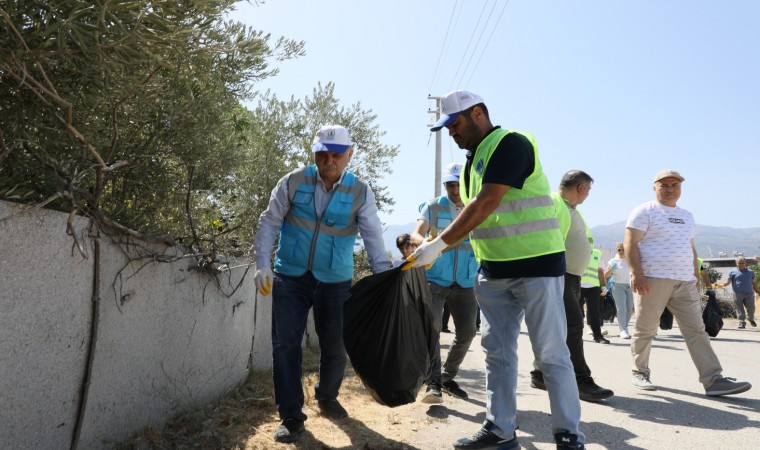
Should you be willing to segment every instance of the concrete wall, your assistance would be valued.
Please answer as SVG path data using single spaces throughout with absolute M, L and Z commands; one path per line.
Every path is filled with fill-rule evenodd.
M 66 215 L 41 210 L 39 214 L 18 216 L 0 222 L 0 329 L 0 448 L 18 449 L 55 448 L 71 441 L 76 421 L 80 394 L 84 377 L 91 316 L 92 277 L 93 271 L 92 259 L 85 259 L 76 254 L 72 257 L 72 239 L 65 234 Z M 9 204 L 0 202 L 0 220 L 19 210 Z M 80 229 L 87 225 L 84 220 L 75 220 L 74 227 Z M 50 239 L 52 229 L 61 239 Z
M 213 401 L 245 380 L 250 366 L 259 370 L 271 367 L 271 298 L 255 300 L 254 267 L 244 262 L 228 261 L 231 268 L 215 277 L 194 269 L 195 258 L 180 258 L 180 249 L 134 242 L 120 244 L 90 228 L 88 220 L 78 218 L 72 223 L 85 256 L 75 248 L 74 239 L 65 233 L 67 214 L 44 210 L 23 210 L 15 204 L 0 202 L 0 401 L 0 448 L 57 449 L 68 448 L 73 441 L 79 449 L 103 448 L 107 442 L 124 440 L 144 425 L 162 426 L 175 414 Z M 153 254 L 174 262 L 156 262 Z M 314 336 L 312 323 L 307 334 Z

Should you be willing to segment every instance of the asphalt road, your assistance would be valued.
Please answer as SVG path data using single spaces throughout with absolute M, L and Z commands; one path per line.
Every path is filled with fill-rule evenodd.
M 586 434 L 587 448 L 591 450 L 604 449 L 627 450 L 652 449 L 760 449 L 760 328 L 737 329 L 736 319 L 726 319 L 723 330 L 711 342 L 723 365 L 724 375 L 751 382 L 754 389 L 736 396 L 706 397 L 677 325 L 671 330 L 661 331 L 655 341 L 650 362 L 652 382 L 659 388 L 655 391 L 640 391 L 631 384 L 631 365 L 630 340 L 619 339 L 617 324 L 605 324 L 611 345 L 595 344 L 589 335 L 584 336 L 586 357 L 597 384 L 615 390 L 615 396 L 600 403 L 582 402 L 581 430 Z M 485 385 L 484 360 L 478 334 L 457 378 L 459 385 L 470 394 L 469 400 L 459 400 L 444 394 L 444 404 L 432 406 L 417 402 L 413 412 L 424 426 L 419 427 L 409 443 L 418 449 L 450 449 L 453 442 L 476 431 L 483 422 L 485 413 Z M 523 449 L 554 449 L 547 392 L 530 388 L 530 373 L 533 359 L 527 332 L 524 328 L 519 340 L 518 423 L 518 437 Z M 454 334 L 442 334 L 443 358 Z

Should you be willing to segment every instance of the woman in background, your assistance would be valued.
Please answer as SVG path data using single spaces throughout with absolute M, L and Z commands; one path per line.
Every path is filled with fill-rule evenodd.
M 630 339 L 630 335 L 628 331 L 628 324 L 633 311 L 633 296 L 630 284 L 630 270 L 625 258 L 623 243 L 618 243 L 616 247 L 616 255 L 609 261 L 604 275 L 609 279 L 612 275 L 612 294 L 615 301 L 620 332 L 620 338 L 625 339 Z

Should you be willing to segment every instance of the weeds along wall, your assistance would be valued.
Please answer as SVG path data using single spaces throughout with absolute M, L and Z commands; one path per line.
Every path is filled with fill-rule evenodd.
M 182 249 L 104 236 L 84 218 L 75 217 L 67 233 L 68 214 L 0 202 L 0 406 L 0 448 L 31 449 L 97 449 L 125 439 L 144 426 L 163 426 L 172 416 L 215 400 L 243 382 L 251 369 L 265 370 L 271 367 L 271 298 L 256 299 L 253 277 L 255 267 L 245 262 L 231 260 L 217 273 L 199 270 L 196 258 L 183 257 Z M 317 344 L 311 320 L 305 343 Z

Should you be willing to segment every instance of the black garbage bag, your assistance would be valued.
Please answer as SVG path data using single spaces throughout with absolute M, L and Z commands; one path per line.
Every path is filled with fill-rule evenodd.
M 674 318 L 672 312 L 666 307 L 661 314 L 659 327 L 663 330 L 668 330 L 672 329 L 673 323 Z
M 709 288 L 706 292 L 708 297 L 706 305 L 703 311 L 702 315 L 706 330 L 709 336 L 716 337 L 723 326 L 722 311 L 718 303 L 715 291 Z
M 344 343 L 353 368 L 374 399 L 384 405 L 393 407 L 414 402 L 421 386 L 430 377 L 437 336 L 434 326 L 431 295 L 424 269 L 420 268 L 402 271 L 400 267 L 364 278 L 351 287 L 351 296 L 344 306 Z
M 606 320 L 612 323 L 616 316 L 617 312 L 615 302 L 612 293 L 608 290 L 607 294 L 601 297 L 601 311 L 602 321 Z

